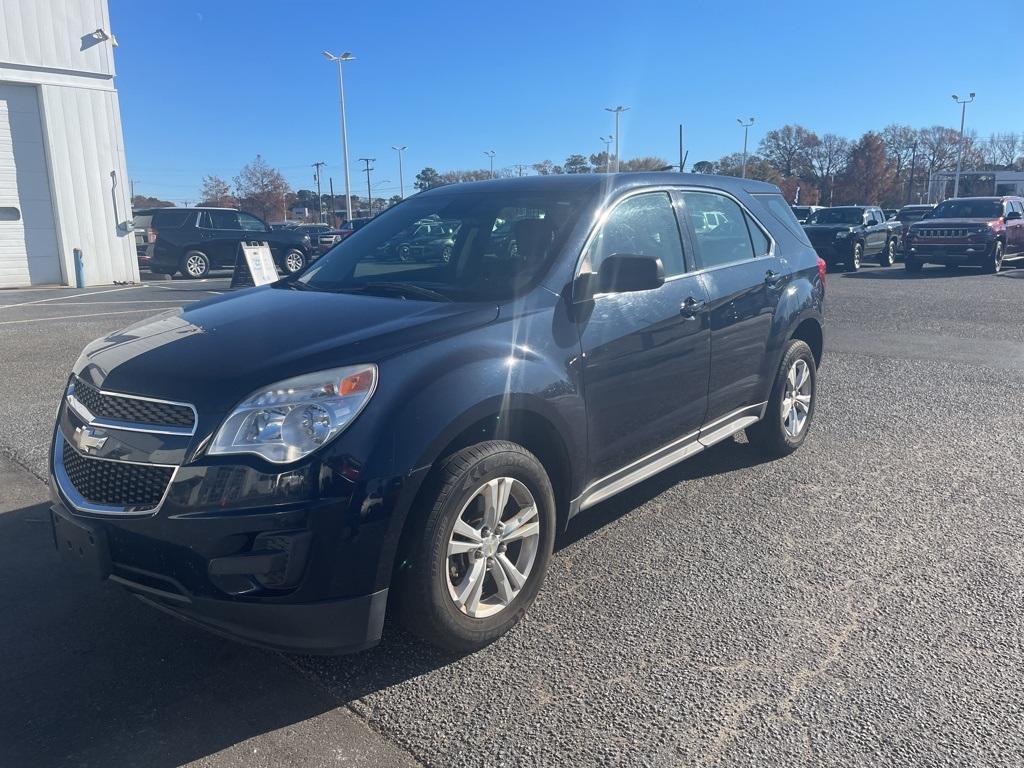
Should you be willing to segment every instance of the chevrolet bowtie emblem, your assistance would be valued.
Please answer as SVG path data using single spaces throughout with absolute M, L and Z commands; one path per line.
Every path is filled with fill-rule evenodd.
M 108 437 L 103 431 L 89 426 L 84 426 L 75 428 L 74 438 L 74 442 L 80 451 L 87 454 L 92 453 L 98 453 L 107 441 Z

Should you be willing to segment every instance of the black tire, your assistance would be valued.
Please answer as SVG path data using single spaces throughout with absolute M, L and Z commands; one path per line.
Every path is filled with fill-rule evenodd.
M 202 279 L 208 277 L 211 267 L 211 263 L 209 257 L 203 252 L 194 250 L 186 252 L 182 259 L 179 271 L 186 279 Z
M 505 634 L 522 616 L 533 602 L 542 584 L 553 548 L 556 523 L 554 494 L 546 472 L 536 457 L 518 444 L 504 441 L 488 441 L 465 448 L 446 459 L 428 483 L 406 527 L 393 591 L 399 620 L 411 631 L 433 645 L 461 653 L 478 650 Z M 524 485 L 533 497 L 540 529 L 537 552 L 526 581 L 517 595 L 495 615 L 475 619 L 459 609 L 449 591 L 449 569 L 453 567 L 448 555 L 448 544 L 457 520 L 480 488 L 490 480 L 509 476 Z
M 282 271 L 286 274 L 295 274 L 301 271 L 309 263 L 306 254 L 298 249 L 294 248 L 288 250 L 281 259 L 281 265 Z
M 905 271 L 912 273 L 918 273 L 922 271 L 923 266 L 922 262 L 916 260 L 911 258 L 907 258 L 904 263 Z
M 851 253 L 846 262 L 846 269 L 850 272 L 855 272 L 859 270 L 861 266 L 863 255 L 863 244 L 859 242 L 855 242 Z
M 758 451 L 768 458 L 781 458 L 794 452 L 802 445 L 812 424 L 817 399 L 816 376 L 816 366 L 813 354 L 806 342 L 798 339 L 791 339 L 787 344 L 772 389 L 766 408 L 764 417 L 760 421 L 746 429 L 748 440 Z M 804 424 L 796 436 L 791 435 L 786 429 L 782 413 L 783 399 L 787 390 L 787 376 L 793 366 L 800 360 L 805 362 L 809 371 L 810 387 L 810 400 Z
M 451 258 L 452 252 L 452 248 L 450 245 L 446 245 L 442 248 L 440 256 L 440 260 L 445 263 L 449 263 Z
M 895 239 L 889 239 L 879 257 L 879 264 L 883 267 L 891 267 L 895 262 L 896 258 L 895 254 L 896 250 L 896 243 Z
M 988 273 L 993 274 L 997 274 L 1002 267 L 1004 252 L 1004 246 L 1002 241 L 997 240 L 993 246 L 992 251 L 984 265 L 984 270 Z

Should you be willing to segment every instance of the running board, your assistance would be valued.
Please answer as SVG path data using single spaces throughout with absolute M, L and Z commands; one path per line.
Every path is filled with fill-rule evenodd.
M 684 437 L 591 484 L 578 498 L 570 502 L 569 517 L 593 506 L 679 463 L 728 438 L 758 421 L 763 413 L 766 403 L 761 403 L 738 410 L 709 424 L 700 430 Z

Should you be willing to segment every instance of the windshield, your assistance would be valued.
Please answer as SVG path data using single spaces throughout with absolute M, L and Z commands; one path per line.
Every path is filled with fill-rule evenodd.
M 897 217 L 901 222 L 909 222 L 921 220 L 925 215 L 929 213 L 931 209 L 903 209 L 898 212 Z
M 411 198 L 372 220 L 326 253 L 290 285 L 300 289 L 380 295 L 398 298 L 443 301 L 502 301 L 519 294 L 543 275 L 591 192 L 577 189 L 542 191 L 491 190 L 470 195 L 464 192 L 438 193 Z
M 792 209 L 795 215 L 799 218 L 806 218 L 810 213 L 810 208 L 806 206 L 793 206 Z
M 956 199 L 942 202 L 929 214 L 929 218 L 974 218 L 993 219 L 1001 217 L 1003 213 L 1002 201 L 996 200 L 984 200 Z
M 839 224 L 858 225 L 863 223 L 863 209 L 857 208 L 827 208 L 815 212 L 807 220 L 807 224 Z

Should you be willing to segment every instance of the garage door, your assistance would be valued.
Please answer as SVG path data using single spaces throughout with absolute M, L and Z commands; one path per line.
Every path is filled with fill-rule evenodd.
M 62 282 L 36 88 L 29 86 L 0 84 L 0 288 Z

